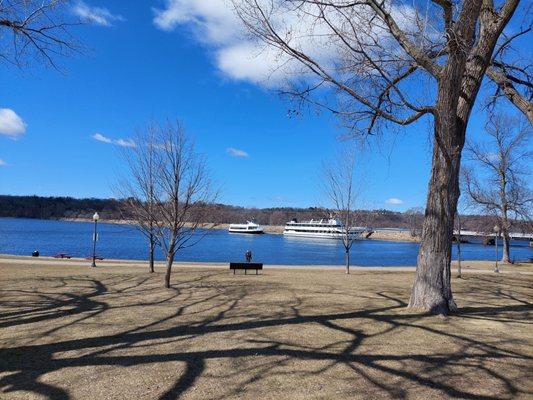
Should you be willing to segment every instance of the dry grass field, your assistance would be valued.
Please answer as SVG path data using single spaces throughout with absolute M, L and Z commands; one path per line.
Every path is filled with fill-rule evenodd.
M 163 273 L 150 274 L 132 263 L 107 263 L 93 270 L 80 261 L 0 258 L 0 399 L 311 399 L 432 399 L 449 398 L 484 399 L 533 398 L 532 266 L 506 267 L 502 274 L 472 270 L 453 282 L 459 314 L 446 318 L 423 315 L 405 310 L 413 275 L 412 271 L 360 270 L 346 277 L 340 269 L 266 269 L 263 275 L 230 275 L 226 269 L 176 266 L 172 289 L 163 289 Z

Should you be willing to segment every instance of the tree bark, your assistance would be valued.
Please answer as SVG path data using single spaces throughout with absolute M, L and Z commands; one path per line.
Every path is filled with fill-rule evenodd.
M 415 281 L 412 291 L 409 307 L 424 310 L 436 314 L 447 314 L 455 309 L 451 288 L 450 276 L 451 246 L 453 231 L 453 219 L 459 191 L 458 174 L 458 154 L 454 160 L 455 168 L 446 164 L 440 154 L 440 150 L 436 146 L 433 159 L 433 164 L 421 241 L 420 251 L 419 251 Z
M 409 307 L 424 310 L 436 314 L 447 314 L 455 309 L 451 288 L 450 276 L 451 248 L 453 232 L 453 222 L 459 191 L 459 170 L 460 154 L 453 155 L 452 166 L 445 161 L 440 148 L 435 146 L 432 169 L 424 221 L 421 244 L 418 257 L 415 281 L 412 291 Z
M 349 250 L 346 250 L 345 253 L 345 270 L 346 274 L 350 274 L 350 255 Z
M 154 255 L 155 241 L 153 235 L 154 234 L 150 234 L 149 243 L 149 272 L 152 273 L 154 272 Z
M 504 229 L 502 233 L 502 246 L 503 250 L 501 262 L 504 263 L 511 263 L 509 246 L 510 242 L 510 238 L 509 233 L 507 229 Z
M 170 284 L 171 272 L 174 259 L 174 255 L 173 253 L 169 253 L 167 256 L 167 263 L 165 277 L 165 288 L 170 288 Z
M 461 226 L 462 228 L 461 222 L 461 218 L 458 212 L 457 214 L 458 228 L 458 234 L 456 238 L 457 246 L 457 260 L 458 264 L 457 273 L 457 278 L 462 278 L 461 256 Z
M 461 256 L 461 243 L 460 234 L 459 237 L 457 241 L 457 255 L 458 261 L 457 278 L 462 278 Z
M 507 199 L 507 175 L 506 177 L 507 172 L 504 168 L 500 168 L 500 201 L 502 205 L 501 210 L 501 219 L 500 226 L 501 224 L 502 242 L 502 256 L 501 263 L 510 263 L 510 253 L 509 244 L 510 240 L 509 231 L 510 224 L 508 218 L 508 209 L 509 205 Z
M 416 274 L 409 304 L 410 308 L 421 309 L 431 313 L 447 315 L 456 308 L 451 289 L 451 251 L 455 213 L 460 192 L 459 185 L 459 178 L 461 154 L 465 139 L 466 123 L 458 116 L 457 105 L 459 98 L 458 85 L 453 83 L 455 79 L 445 79 L 440 82 L 439 95 L 435 115 L 434 140 L 431 175 L 430 179 L 420 248 L 418 257 Z M 452 65 L 451 78 L 456 73 Z
M 504 93 L 509 101 L 510 101 L 527 117 L 531 124 L 533 124 L 533 108 L 532 103 L 519 93 L 513 84 L 511 80 L 507 78 L 505 74 L 499 71 L 494 68 L 488 68 L 486 72 L 487 76 L 497 84 Z

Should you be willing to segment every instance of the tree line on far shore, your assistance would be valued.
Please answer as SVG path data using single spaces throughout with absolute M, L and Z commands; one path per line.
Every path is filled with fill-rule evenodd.
M 99 213 L 103 221 L 108 220 L 133 219 L 133 215 L 128 215 L 127 208 L 123 207 L 124 199 L 109 199 L 87 198 L 26 196 L 0 195 L 0 217 L 7 217 L 41 219 L 90 219 L 95 212 Z M 266 208 L 244 207 L 222 204 L 215 204 L 210 206 L 213 223 L 221 224 L 238 223 L 248 220 L 253 220 L 262 225 L 282 225 L 294 218 L 301 220 L 328 218 L 328 211 L 320 207 L 299 208 L 293 207 L 276 207 Z M 403 212 L 382 209 L 357 211 L 360 216 L 358 220 L 373 228 L 395 228 L 408 229 L 413 236 L 418 236 L 423 220 L 423 208 L 414 208 Z M 465 215 L 462 219 L 462 229 L 490 233 L 495 223 L 494 216 L 478 215 Z M 528 230 L 525 222 L 517 221 L 516 226 Z

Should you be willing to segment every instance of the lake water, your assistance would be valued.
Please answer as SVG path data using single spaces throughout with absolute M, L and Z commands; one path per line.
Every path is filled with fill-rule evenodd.
M 179 261 L 222 262 L 243 260 L 245 251 L 252 250 L 255 261 L 271 264 L 319 265 L 342 265 L 344 253 L 342 244 L 336 240 L 293 238 L 270 234 L 258 235 L 231 234 L 223 230 L 212 230 L 194 247 L 180 250 L 175 259 Z M 52 255 L 62 252 L 78 257 L 85 257 L 92 254 L 92 242 L 93 223 L 9 218 L 0 218 L 0 253 L 20 255 L 30 255 L 32 251 L 39 250 L 42 255 Z M 415 265 L 419 245 L 415 243 L 394 242 L 375 240 L 360 240 L 353 245 L 351 255 L 352 263 L 356 265 L 373 266 L 386 266 Z M 147 259 L 147 246 L 145 238 L 133 226 L 98 223 L 99 239 L 97 243 L 97 254 L 105 258 L 132 259 Z M 462 259 L 479 260 L 494 260 L 495 247 L 473 244 L 462 244 Z M 533 250 L 527 241 L 512 242 L 511 257 L 517 260 L 529 260 L 533 258 Z M 163 255 L 158 251 L 157 258 L 163 260 Z M 453 253 L 454 259 L 456 249 L 454 244 Z

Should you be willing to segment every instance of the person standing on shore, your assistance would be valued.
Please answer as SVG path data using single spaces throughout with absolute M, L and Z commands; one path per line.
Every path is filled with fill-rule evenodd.
M 249 263 L 252 261 L 252 254 L 251 250 L 247 250 L 245 254 L 246 262 Z

